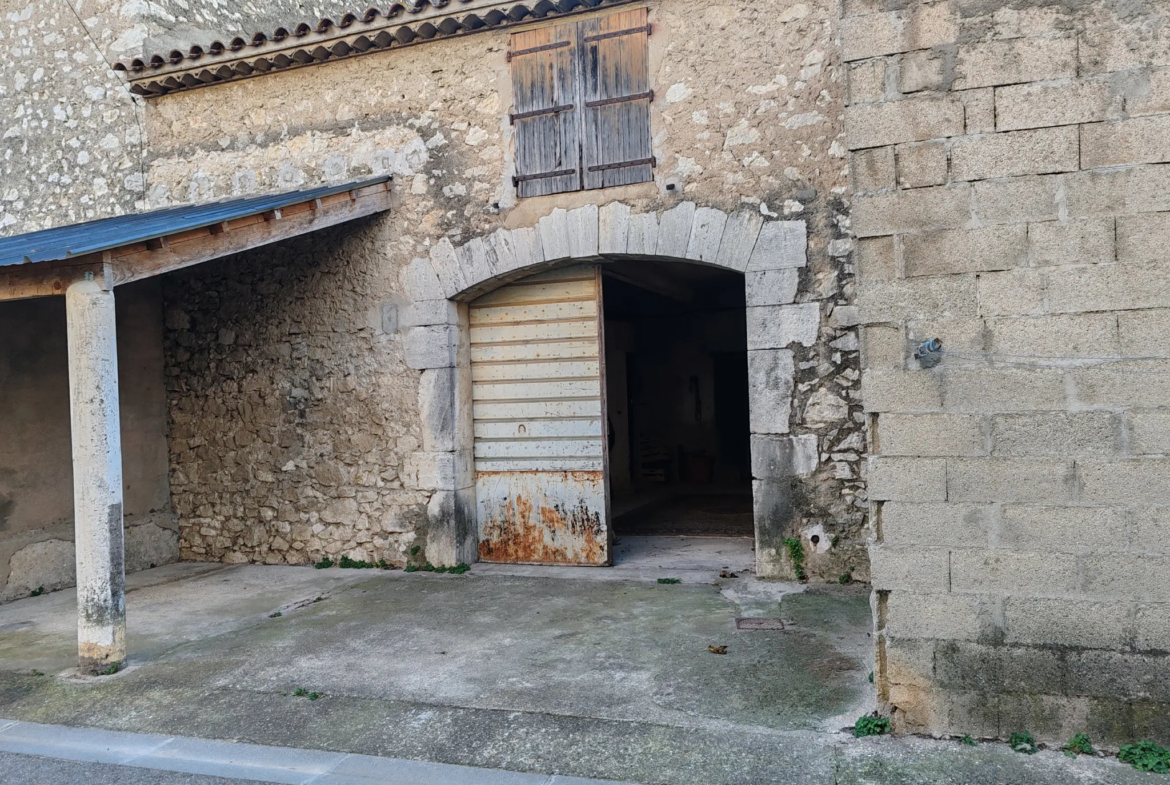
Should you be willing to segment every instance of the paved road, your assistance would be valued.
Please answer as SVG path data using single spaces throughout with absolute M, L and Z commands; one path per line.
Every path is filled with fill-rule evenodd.
M 82 762 L 0 752 L 0 785 L 126 785 L 256 785 L 254 780 L 229 779 L 89 762 Z

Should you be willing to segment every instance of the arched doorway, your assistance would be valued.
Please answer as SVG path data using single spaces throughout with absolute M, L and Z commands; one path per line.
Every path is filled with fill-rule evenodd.
M 741 278 L 745 301 L 752 490 L 756 575 L 781 578 L 791 573 L 784 543 L 793 526 L 793 479 L 814 470 L 816 462 L 815 436 L 793 435 L 789 429 L 796 348 L 815 344 L 821 320 L 817 302 L 796 303 L 802 266 L 806 264 L 807 235 L 803 221 L 766 221 L 757 210 L 745 208 L 730 214 L 684 201 L 660 212 L 636 213 L 620 201 L 601 206 L 586 205 L 569 210 L 556 208 L 529 226 L 498 230 L 457 246 L 445 237 L 434 243 L 427 258 L 414 259 L 399 275 L 410 306 L 403 340 L 407 366 L 423 371 L 418 400 L 423 422 L 422 451 L 409 455 L 405 469 L 406 486 L 429 492 L 427 552 L 433 563 L 455 563 L 480 558 L 479 546 L 469 313 L 476 299 L 533 275 L 578 264 L 617 271 L 624 262 L 647 269 L 657 265 L 667 286 L 692 265 L 719 268 Z M 675 460 L 675 471 L 701 473 L 702 454 L 688 459 L 685 442 L 683 460 Z M 604 361 L 602 306 L 597 316 L 598 361 Z M 610 499 L 604 508 L 604 543 L 612 536 Z

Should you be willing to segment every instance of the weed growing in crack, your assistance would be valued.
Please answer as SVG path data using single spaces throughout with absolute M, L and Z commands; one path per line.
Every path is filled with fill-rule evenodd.
M 795 575 L 798 580 L 803 581 L 807 578 L 804 569 L 804 562 L 805 556 L 802 541 L 798 538 L 787 538 L 783 540 L 783 544 L 787 549 L 790 558 L 792 562 Z
M 1145 740 L 1136 744 L 1126 745 L 1121 748 L 1118 755 L 1119 760 L 1129 764 L 1139 771 L 1165 774 L 1170 772 L 1170 750 L 1151 741 Z
M 427 572 L 460 575 L 464 574 L 470 570 L 469 564 L 461 563 L 452 567 L 436 567 L 428 562 L 420 566 L 416 565 L 408 565 L 404 571 L 409 573 L 418 571 Z
M 29 597 L 35 597 L 40 596 L 46 592 L 43 586 L 41 586 L 36 589 L 30 592 Z
M 121 670 L 123 664 L 121 660 L 113 662 L 103 670 L 99 671 L 98 675 L 107 676 L 113 675 L 117 673 Z
M 313 565 L 317 569 L 324 569 L 331 568 L 334 563 L 330 558 L 326 557 Z
M 343 555 L 340 560 L 338 566 L 343 569 L 371 569 L 377 566 L 373 563 L 362 560 L 355 560 Z
M 874 714 L 861 716 L 856 722 L 853 731 L 853 735 L 858 738 L 887 734 L 890 730 L 890 722 L 888 718 L 880 716 L 875 712 Z
M 315 701 L 324 696 L 323 693 L 313 691 L 309 691 L 302 687 L 299 687 L 294 690 L 293 695 L 295 697 L 306 697 L 311 701 Z
M 1035 754 L 1039 749 L 1032 735 L 1028 732 L 1016 732 L 1011 734 L 1009 741 L 1009 745 L 1012 750 L 1024 754 Z
M 282 612 L 278 610 L 270 614 L 269 613 L 269 618 L 279 618 L 283 616 Z
M 1091 744 L 1090 738 L 1087 734 L 1079 733 L 1073 736 L 1062 748 L 1066 756 L 1071 757 L 1075 757 L 1078 755 L 1092 755 L 1095 751 Z
M 661 578 L 657 579 L 657 584 L 677 584 L 681 583 L 681 579 L 675 578 Z
M 959 741 L 963 744 L 971 747 L 977 746 L 977 741 L 969 734 L 965 734 Z

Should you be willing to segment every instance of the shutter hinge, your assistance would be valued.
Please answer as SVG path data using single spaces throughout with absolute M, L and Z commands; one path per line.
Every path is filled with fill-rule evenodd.
M 506 61 L 510 63 L 513 58 L 525 55 L 563 48 L 571 46 L 571 41 L 561 41 L 527 49 L 506 52 Z
M 594 172 L 645 165 L 656 167 L 656 157 L 641 159 L 598 165 L 588 167 L 588 171 Z
M 514 125 L 517 120 L 522 120 L 549 114 L 555 114 L 572 110 L 575 106 L 566 104 L 521 113 L 509 114 L 510 125 Z
M 514 186 L 518 186 L 521 182 L 565 176 L 577 174 L 577 169 L 566 169 L 540 173 L 520 175 L 514 175 L 512 179 Z
M 651 90 L 647 92 L 629 95 L 591 101 L 585 103 L 586 108 L 592 108 L 621 103 L 647 99 L 652 103 L 654 99 L 654 92 Z
M 587 43 L 595 42 L 614 38 L 643 33 L 649 36 L 652 31 L 652 25 L 649 23 L 641 27 L 595 34 L 583 37 L 583 41 Z

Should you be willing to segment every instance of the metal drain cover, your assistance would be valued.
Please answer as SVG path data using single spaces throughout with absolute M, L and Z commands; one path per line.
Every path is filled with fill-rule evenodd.
M 736 618 L 736 630 L 784 630 L 785 628 L 783 623 L 780 619 L 772 618 Z

